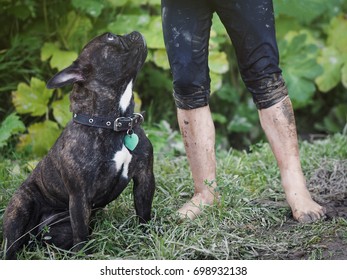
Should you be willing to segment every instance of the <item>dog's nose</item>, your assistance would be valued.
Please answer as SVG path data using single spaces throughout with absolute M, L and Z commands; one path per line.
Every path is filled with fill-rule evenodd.
M 146 42 L 144 37 L 141 33 L 137 31 L 133 31 L 133 32 L 127 35 L 126 35 L 131 42 L 140 42 L 145 46 L 146 46 Z
M 138 32 L 137 31 L 133 31 L 133 32 L 127 35 L 127 36 L 130 40 L 134 42 L 139 40 L 140 38 L 141 40 L 142 35 Z

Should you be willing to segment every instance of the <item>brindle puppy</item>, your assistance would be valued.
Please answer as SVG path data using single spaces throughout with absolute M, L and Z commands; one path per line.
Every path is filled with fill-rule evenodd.
M 79 250 L 88 239 L 91 210 L 103 207 L 118 197 L 132 179 L 134 183 L 133 193 L 136 212 L 141 223 L 150 221 L 152 201 L 155 189 L 155 182 L 153 172 L 153 149 L 143 130 L 139 125 L 142 120 L 141 114 L 134 114 L 134 101 L 132 91 L 133 84 L 138 73 L 145 60 L 147 53 L 145 41 L 140 33 L 134 32 L 128 35 L 120 36 L 108 33 L 97 37 L 86 45 L 74 63 L 54 76 L 47 84 L 47 88 L 56 88 L 73 83 L 74 84 L 70 99 L 73 118 L 68 124 L 54 145 L 11 199 L 4 215 L 3 226 L 5 246 L 5 258 L 10 259 L 16 258 L 16 254 L 29 240 L 30 234 L 39 236 L 43 228 L 48 229 L 44 239 L 57 246 L 65 249 Z

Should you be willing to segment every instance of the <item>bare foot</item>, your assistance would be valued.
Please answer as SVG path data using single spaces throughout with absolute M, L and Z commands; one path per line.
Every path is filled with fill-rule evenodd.
M 301 223 L 308 223 L 316 221 L 324 217 L 326 212 L 326 209 L 314 201 L 311 197 L 307 189 L 295 192 L 286 195 L 287 201 L 291 208 L 294 219 Z
M 291 208 L 294 219 L 301 223 L 308 223 L 316 221 L 324 217 L 326 212 L 326 209 L 314 201 L 311 196 L 306 186 L 305 180 L 303 176 L 291 173 L 290 180 L 282 181 L 286 195 L 287 202 Z M 290 187 L 289 184 L 293 184 Z
M 178 213 L 181 219 L 184 219 L 189 218 L 187 219 L 193 220 L 202 213 L 204 207 L 213 205 L 214 203 L 218 202 L 218 200 L 217 195 L 210 191 L 206 194 L 202 193 L 195 193 L 191 200 L 184 204 L 178 211 Z

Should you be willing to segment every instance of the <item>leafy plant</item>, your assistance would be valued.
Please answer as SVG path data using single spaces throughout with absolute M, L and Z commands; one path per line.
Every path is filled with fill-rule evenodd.
M 155 125 L 145 127 L 146 134 L 153 144 L 153 147 L 157 155 L 161 155 L 165 156 L 170 155 L 179 155 L 185 153 L 183 143 L 180 135 L 177 130 L 173 130 L 170 125 L 167 121 L 164 120 L 159 123 Z
M 60 133 L 61 132 L 57 123 L 49 120 L 46 120 L 42 122 L 38 122 L 31 124 L 28 128 L 28 133 L 21 136 L 17 147 L 21 150 L 25 150 L 30 152 L 38 156 L 42 156 L 45 155 L 56 140 Z
M 44 82 L 36 78 L 32 78 L 29 86 L 25 83 L 19 83 L 16 91 L 13 92 L 13 102 L 16 109 L 18 113 L 24 114 L 28 113 L 34 116 L 41 116 L 47 113 L 47 106 L 49 101 L 52 96 L 53 92 L 52 90 L 46 89 Z
M 312 103 L 312 98 L 315 93 L 315 78 L 322 73 L 322 69 L 315 59 L 318 52 L 318 48 L 317 45 L 310 43 L 306 34 L 302 32 L 297 34 L 289 33 L 285 40 L 282 40 L 279 46 L 281 54 L 281 63 L 283 70 L 283 75 L 288 85 L 288 89 L 294 108 L 300 108 Z
M 0 130 L 0 148 L 4 147 L 7 143 L 11 136 L 25 131 L 25 127 L 24 124 L 15 113 L 13 113 L 6 117 L 6 119 L 1 123 Z
M 298 117 L 303 120 L 299 124 L 299 130 L 312 130 L 312 122 L 317 132 L 329 133 L 342 131 L 346 125 L 347 113 L 343 104 L 347 104 L 346 62 L 347 52 L 345 36 L 340 35 L 347 32 L 347 21 L 346 17 L 347 3 L 343 0 L 334 0 L 327 2 L 322 2 L 318 0 L 309 0 L 304 2 L 297 0 L 278 0 L 274 1 L 277 18 L 277 28 L 279 36 L 286 41 L 292 40 L 292 34 L 306 34 L 306 41 L 301 43 L 301 48 L 296 50 L 298 54 L 291 50 L 291 46 L 280 40 L 281 60 L 283 64 L 284 74 L 287 79 L 289 91 L 296 109 Z M 287 57 L 287 50 L 291 51 L 293 60 Z M 320 73 L 317 66 L 321 68 Z
M 68 101 L 67 97 L 52 102 L 53 90 L 47 89 L 44 82 L 36 78 L 32 78 L 30 84 L 20 83 L 16 91 L 13 92 L 13 103 L 18 113 L 23 114 L 28 114 L 33 117 L 44 117 L 44 121 L 36 122 L 28 126 L 28 133 L 21 136 L 19 142 L 18 147 L 22 149 L 30 149 L 34 154 L 41 155 L 45 154 L 55 141 L 60 132 L 59 125 L 63 127 L 70 118 L 66 117 L 72 114 L 69 113 Z M 50 120 L 49 119 L 51 109 L 53 111 L 54 121 Z
M 76 52 L 72 51 L 61 50 L 56 44 L 52 43 L 45 43 L 41 49 L 41 60 L 44 61 L 49 60 L 50 65 L 52 69 L 55 68 L 60 71 L 68 66 L 76 59 L 78 55 Z
M 327 40 L 325 46 L 321 49 L 321 53 L 318 59 L 319 63 L 323 66 L 324 72 L 320 76 L 316 78 L 316 82 L 319 90 L 323 92 L 327 92 L 331 90 L 336 87 L 341 81 L 345 88 L 347 88 L 347 40 L 346 36 L 342 36 L 340 35 L 347 31 L 347 17 L 339 16 L 332 19 L 327 29 Z

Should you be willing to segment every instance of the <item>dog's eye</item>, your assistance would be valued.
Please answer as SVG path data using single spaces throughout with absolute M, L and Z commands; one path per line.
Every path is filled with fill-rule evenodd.
M 111 41 L 115 40 L 114 36 L 110 33 L 108 33 L 107 36 L 107 40 Z

